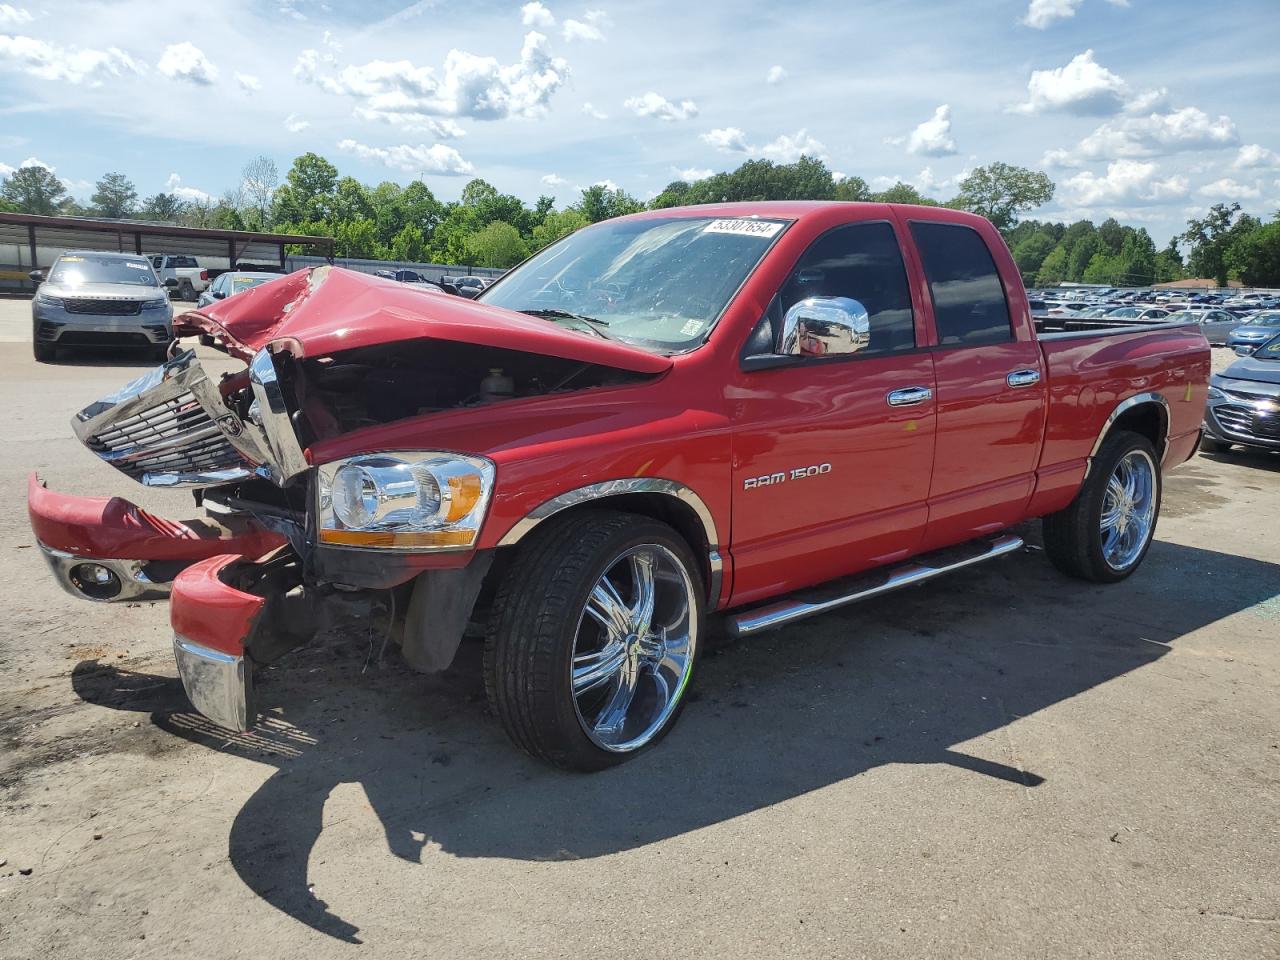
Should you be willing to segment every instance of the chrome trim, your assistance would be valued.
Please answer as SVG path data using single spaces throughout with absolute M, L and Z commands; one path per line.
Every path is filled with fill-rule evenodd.
M 891 406 L 904 406 L 917 405 L 931 399 L 933 394 L 930 388 L 923 386 L 915 386 L 891 391 L 886 395 L 886 403 Z
M 1084 479 L 1088 478 L 1093 461 L 1116 420 L 1126 411 L 1136 406 L 1147 403 L 1159 404 L 1164 416 L 1164 438 L 1158 450 L 1159 460 L 1162 466 L 1167 447 L 1169 431 L 1171 424 L 1171 414 L 1168 400 L 1159 392 L 1144 392 L 1130 397 L 1120 402 L 1112 411 L 1103 425 L 1088 456 Z
M 708 556 L 709 581 L 707 591 L 710 611 L 716 609 L 719 603 L 723 579 L 723 558 L 719 550 L 714 548 L 709 551 Z
M 149 601 L 166 599 L 170 595 L 171 582 L 153 580 L 147 575 L 144 561 L 117 559 L 107 559 L 79 556 L 37 542 L 55 579 L 64 590 L 76 598 L 94 602 Z M 120 585 L 119 593 L 107 597 L 94 597 L 78 587 L 71 573 L 75 568 L 84 564 L 92 564 L 105 568 L 115 575 Z
M 255 717 L 252 692 L 252 663 L 243 656 L 234 656 L 202 645 L 175 634 L 174 639 L 174 652 L 178 672 L 189 700 L 198 712 L 217 725 L 229 730 L 242 733 L 251 730 Z
M 236 480 L 252 474 L 252 468 L 266 461 L 265 453 L 238 416 L 225 405 L 218 387 L 210 379 L 189 349 L 80 411 L 72 419 L 73 432 L 96 456 L 147 486 L 200 486 L 227 482 L 223 473 L 229 470 Z M 148 462 L 162 464 L 162 469 L 147 469 Z M 184 456 L 200 465 L 181 463 Z
M 633 477 L 600 482 L 565 492 L 536 507 L 520 520 L 498 541 L 497 546 L 510 546 L 517 543 L 541 522 L 561 511 L 584 503 L 619 495 L 638 493 L 655 493 L 674 497 L 692 508 L 698 516 L 711 550 L 718 550 L 720 543 L 713 516 L 703 500 L 690 488 L 678 482 L 659 478 Z
M 1024 369 L 1011 372 L 1007 375 L 1006 380 L 1009 387 L 1014 388 L 1018 388 L 1036 385 L 1040 382 L 1041 376 L 1039 371 L 1034 369 Z
M 842 606 L 919 583 L 944 574 L 1011 553 L 1023 547 L 1023 539 L 1014 535 L 1003 535 L 994 539 L 960 546 L 984 546 L 983 552 L 935 566 L 929 565 L 927 556 L 884 571 L 874 571 L 857 579 L 853 589 L 830 597 L 808 600 L 797 597 L 782 600 L 766 606 L 728 617 L 727 628 L 733 636 L 742 637 L 778 628 L 795 621 L 828 612 Z
M 869 312 L 861 302 L 847 297 L 810 297 L 793 305 L 785 312 L 778 352 L 783 355 L 819 357 L 854 354 L 870 346 Z
M 271 354 L 263 347 L 254 356 L 250 364 L 250 382 L 257 404 L 260 424 L 251 422 L 250 427 L 260 434 L 264 447 L 270 451 L 272 457 L 265 465 L 273 482 L 282 487 L 290 480 L 310 468 L 296 435 Z

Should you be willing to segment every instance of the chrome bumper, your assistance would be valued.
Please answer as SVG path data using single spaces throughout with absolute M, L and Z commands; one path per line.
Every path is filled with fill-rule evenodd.
M 253 710 L 252 699 L 252 663 L 242 655 L 235 656 L 198 644 L 175 633 L 174 650 L 178 672 L 189 700 L 198 712 L 219 726 L 235 732 L 248 732 L 252 726 Z
M 166 599 L 170 595 L 171 581 L 151 579 L 144 561 L 82 557 L 37 542 L 55 579 L 68 593 L 78 598 L 96 602 L 149 601 Z

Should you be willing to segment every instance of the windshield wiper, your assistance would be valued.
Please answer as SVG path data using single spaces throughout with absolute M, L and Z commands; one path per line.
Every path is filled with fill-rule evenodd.
M 555 309 L 527 309 L 518 311 L 541 319 L 574 321 L 582 325 L 582 328 L 603 338 L 612 339 L 599 327 L 609 327 L 609 321 Z

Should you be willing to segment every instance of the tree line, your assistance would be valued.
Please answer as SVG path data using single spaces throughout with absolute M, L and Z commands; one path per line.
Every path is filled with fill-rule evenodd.
M 837 177 L 818 159 L 807 156 L 789 164 L 757 159 L 695 182 L 673 181 L 647 204 L 610 184 L 598 184 L 582 189 L 578 200 L 559 209 L 551 196 L 541 196 L 532 206 L 478 178 L 466 184 L 458 201 L 440 201 L 421 179 L 402 186 L 389 180 L 370 186 L 340 172 L 327 158 L 310 151 L 294 160 L 282 181 L 274 161 L 262 155 L 246 165 L 236 186 L 218 198 L 162 192 L 141 199 L 133 182 L 121 172 L 106 173 L 98 182 L 87 206 L 76 202 L 53 172 L 39 165 L 24 166 L 0 182 L 0 211 L 146 219 L 195 226 L 332 237 L 338 256 L 504 268 L 587 224 L 646 209 L 732 201 L 785 200 L 873 201 L 943 206 L 975 212 L 990 219 L 1004 235 L 1027 285 L 1051 286 L 1065 281 L 1140 286 L 1191 276 L 1213 278 L 1221 285 L 1234 278 L 1252 286 L 1280 286 L 1280 211 L 1267 223 L 1240 211 L 1239 204 L 1217 204 L 1159 250 L 1146 230 L 1108 219 L 1097 225 L 1085 219 L 1069 224 L 1020 219 L 1052 199 L 1056 186 L 1045 173 L 998 162 L 973 170 L 959 184 L 955 197 L 941 203 L 902 181 L 876 192 L 860 177 Z

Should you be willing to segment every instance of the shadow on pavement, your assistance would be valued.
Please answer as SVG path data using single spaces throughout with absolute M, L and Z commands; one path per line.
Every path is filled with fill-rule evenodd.
M 1185 634 L 1271 598 L 1280 579 L 1280 566 L 1157 541 L 1143 569 L 1123 585 L 1101 588 L 1061 578 L 1039 554 L 1023 555 L 801 624 L 768 637 L 708 649 L 680 726 L 655 751 L 611 771 L 586 777 L 549 770 L 514 751 L 483 706 L 477 652 L 467 645 L 452 670 L 438 677 L 413 676 L 397 660 L 363 673 L 364 638 L 301 650 L 260 675 L 264 722 L 248 737 L 232 737 L 188 711 L 177 680 L 131 674 L 87 661 L 74 672 L 76 692 L 93 703 L 151 713 L 154 724 L 180 738 L 277 768 L 237 813 L 229 837 L 229 858 L 240 877 L 263 900 L 309 927 L 344 941 L 359 942 L 357 923 L 335 914 L 308 890 L 308 859 L 321 831 L 325 801 L 338 784 L 360 783 L 395 856 L 417 863 L 429 843 L 457 856 L 545 860 L 595 857 L 650 844 L 782 802 L 885 764 L 949 764 L 1008 783 L 1008 789 L 1029 789 L 1066 771 L 1021 769 L 1015 756 L 985 759 L 955 747 L 1158 660 Z

